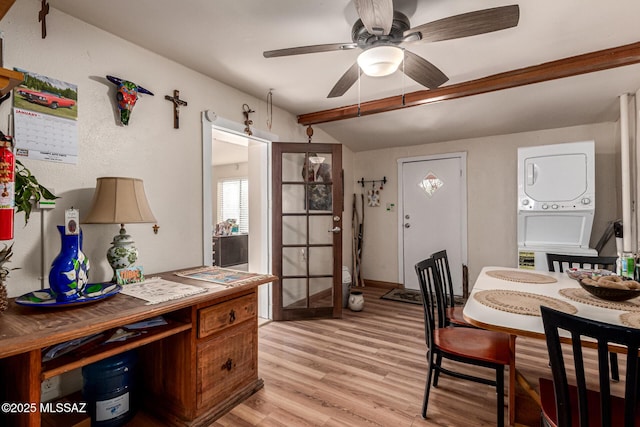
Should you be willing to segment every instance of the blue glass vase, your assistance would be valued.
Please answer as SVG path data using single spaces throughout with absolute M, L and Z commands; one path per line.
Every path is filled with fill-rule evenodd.
M 52 263 L 49 275 L 49 284 L 52 291 L 55 292 L 57 301 L 61 302 L 74 300 L 81 296 L 84 289 L 88 282 L 89 261 L 82 251 L 82 229 L 77 235 L 66 235 L 64 226 L 57 226 L 59 232 L 61 237 L 61 249 L 59 253 Z

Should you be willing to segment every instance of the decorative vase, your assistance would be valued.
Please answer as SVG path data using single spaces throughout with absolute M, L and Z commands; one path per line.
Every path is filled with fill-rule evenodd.
M 57 301 L 68 301 L 76 299 L 80 296 L 88 281 L 89 261 L 82 251 L 82 229 L 77 235 L 66 235 L 64 226 L 57 226 L 59 232 L 61 237 L 61 251 L 53 261 L 49 275 L 49 284 L 52 291 L 55 292 Z
M 362 292 L 360 291 L 351 291 L 350 294 L 349 298 L 348 303 L 349 308 L 353 311 L 362 311 L 364 306 L 364 297 Z

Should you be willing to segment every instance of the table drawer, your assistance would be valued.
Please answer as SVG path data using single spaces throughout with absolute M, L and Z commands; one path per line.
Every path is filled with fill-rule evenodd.
M 213 338 L 198 345 L 197 354 L 197 409 L 215 406 L 229 397 L 230 390 L 238 390 L 257 379 L 257 325 L 249 321 L 243 324 L 229 329 Z
M 198 315 L 198 337 L 203 338 L 223 330 L 228 327 L 252 318 L 256 319 L 256 292 L 205 308 L 199 310 Z

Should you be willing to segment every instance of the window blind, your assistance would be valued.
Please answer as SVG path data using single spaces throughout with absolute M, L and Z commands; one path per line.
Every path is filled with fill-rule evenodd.
M 218 180 L 217 188 L 218 210 L 217 223 L 231 219 L 235 219 L 238 225 L 240 233 L 248 233 L 248 178 L 231 178 Z

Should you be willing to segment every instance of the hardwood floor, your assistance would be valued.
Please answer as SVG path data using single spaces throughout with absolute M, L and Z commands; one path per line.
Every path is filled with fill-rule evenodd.
M 274 426 L 369 426 L 394 427 L 417 426 L 495 426 L 495 393 L 492 387 L 442 376 L 438 388 L 432 388 L 427 421 L 420 416 L 426 373 L 426 366 L 422 306 L 379 299 L 388 289 L 365 287 L 365 309 L 361 312 L 344 311 L 343 319 L 272 322 L 259 328 L 259 373 L 265 383 L 265 387 L 215 422 L 211 427 Z M 540 376 L 550 377 L 545 344 L 542 340 L 517 338 L 517 367 L 534 386 Z M 539 425 L 537 409 L 529 407 L 528 413 L 519 413 L 518 418 L 533 426 Z M 625 359 L 621 357 L 619 366 L 624 367 Z

